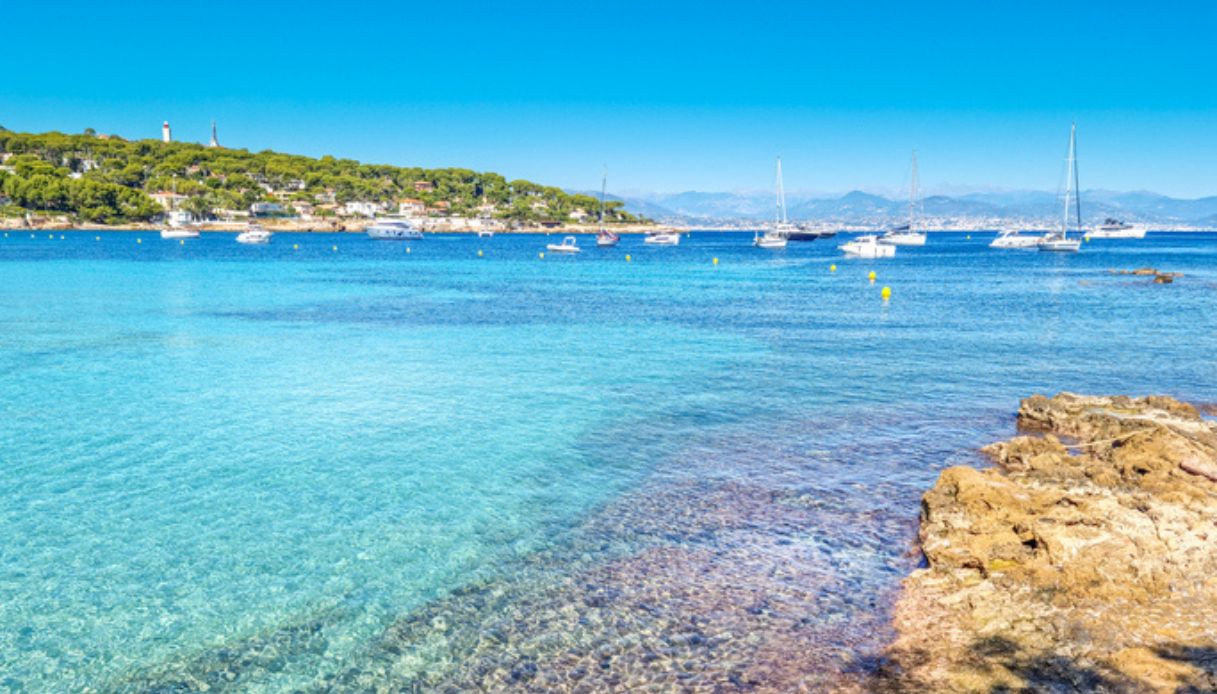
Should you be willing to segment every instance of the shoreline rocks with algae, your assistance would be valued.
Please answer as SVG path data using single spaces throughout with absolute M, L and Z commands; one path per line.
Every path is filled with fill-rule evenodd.
M 983 470 L 959 466 L 945 470 L 922 501 L 920 541 L 928 566 L 907 577 L 893 614 L 897 634 L 871 687 L 877 691 L 1194 692 L 1217 690 L 1217 440 L 1217 424 L 1204 419 L 1196 408 L 1168 397 L 1091 397 L 1062 393 L 1054 397 L 1034 396 L 1022 401 L 1017 420 L 1026 434 L 986 447 L 996 466 Z

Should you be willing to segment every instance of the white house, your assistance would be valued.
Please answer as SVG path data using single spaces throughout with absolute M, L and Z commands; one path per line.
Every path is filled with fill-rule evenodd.
M 385 206 L 381 203 L 364 201 L 347 202 L 343 207 L 343 214 L 350 216 L 355 216 L 374 217 L 384 210 Z

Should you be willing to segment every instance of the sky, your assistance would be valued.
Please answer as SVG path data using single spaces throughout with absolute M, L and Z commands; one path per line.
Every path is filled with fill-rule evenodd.
M 1217 3 L 1037 2 L 633 2 L 295 2 L 115 3 L 12 0 L 5 4 L 0 75 L 0 124 L 13 130 L 79 132 L 88 127 L 134 139 L 159 137 L 161 121 L 170 120 L 176 139 L 206 142 L 214 118 L 223 146 L 350 158 L 393 165 L 458 166 L 575 189 L 598 190 L 602 169 L 617 192 L 744 191 L 772 186 L 774 157 L 782 155 L 788 191 L 898 190 L 907 183 L 909 153 L 916 148 L 926 192 L 1005 189 L 1056 189 L 1071 122 L 1077 121 L 1082 188 L 1154 191 L 1180 197 L 1217 195 L 1217 55 L 1213 47 Z

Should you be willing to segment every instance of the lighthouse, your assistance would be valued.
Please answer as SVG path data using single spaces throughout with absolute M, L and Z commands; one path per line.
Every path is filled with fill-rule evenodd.
M 162 138 L 163 142 L 168 143 L 172 141 L 171 137 L 171 133 L 170 126 L 168 121 L 164 121 L 162 127 Z

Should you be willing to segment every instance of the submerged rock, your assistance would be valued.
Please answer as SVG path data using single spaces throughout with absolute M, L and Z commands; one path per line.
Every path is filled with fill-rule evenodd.
M 1194 407 L 1167 397 L 1088 397 L 1064 393 L 1051 398 L 1036 395 L 1021 402 L 1019 426 L 1040 436 L 1020 436 L 985 448 L 997 466 L 983 470 L 959 466 L 945 470 L 922 501 L 920 541 L 928 566 L 907 578 L 893 614 L 898 635 L 873 688 L 891 691 L 1110 691 L 1212 691 L 1217 688 L 1217 477 L 1217 424 L 1205 420 Z

